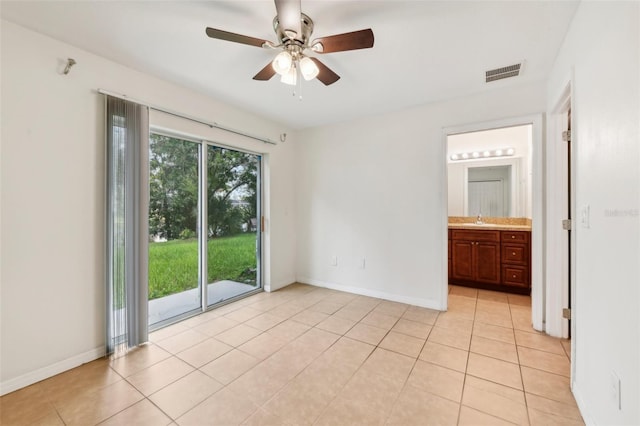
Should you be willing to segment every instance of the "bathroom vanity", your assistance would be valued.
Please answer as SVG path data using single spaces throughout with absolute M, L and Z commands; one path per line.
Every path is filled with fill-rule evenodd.
M 455 224 L 450 223 L 448 233 L 449 261 L 449 283 L 464 286 L 523 294 L 530 294 L 531 284 L 531 232 L 529 226 L 513 225 L 459 223 Z

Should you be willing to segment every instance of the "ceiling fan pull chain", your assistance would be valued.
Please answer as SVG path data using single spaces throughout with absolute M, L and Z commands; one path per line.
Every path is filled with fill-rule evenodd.
M 302 93 L 302 76 L 299 65 L 296 68 L 297 75 L 298 73 L 297 80 L 299 86 L 298 89 L 299 97 L 299 101 L 302 101 L 303 98 Z
M 297 89 L 299 82 L 298 75 L 298 71 L 296 65 L 296 61 L 294 60 L 291 65 L 295 74 L 295 84 L 293 85 L 292 92 L 292 96 L 295 97 L 296 95 Z

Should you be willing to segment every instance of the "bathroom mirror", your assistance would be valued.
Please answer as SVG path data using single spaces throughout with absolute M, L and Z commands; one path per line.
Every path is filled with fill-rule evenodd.
M 526 125 L 447 136 L 448 155 L 448 216 L 476 217 L 480 214 L 484 217 L 506 217 L 531 218 L 531 163 L 532 125 Z
M 472 167 L 467 168 L 467 216 L 479 215 L 493 217 L 509 217 L 513 208 L 511 201 L 514 197 L 512 194 L 512 187 L 511 183 L 513 166 L 509 165 L 502 166 Z

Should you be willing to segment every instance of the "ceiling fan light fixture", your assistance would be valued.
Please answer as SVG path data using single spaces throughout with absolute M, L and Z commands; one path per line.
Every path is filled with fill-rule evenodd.
M 283 76 L 287 75 L 292 69 L 293 59 L 290 53 L 286 51 L 282 51 L 275 57 L 272 63 L 273 69 L 279 74 Z
M 311 50 L 317 53 L 323 53 L 324 49 L 324 47 L 322 43 L 314 40 L 310 47 Z
M 295 66 L 291 66 L 288 72 L 287 73 L 282 75 L 281 77 L 281 81 L 282 83 L 294 86 L 297 84 L 297 71 Z
M 304 79 L 308 81 L 316 78 L 319 73 L 319 68 L 311 58 L 305 56 L 300 60 L 299 64 L 301 73 Z

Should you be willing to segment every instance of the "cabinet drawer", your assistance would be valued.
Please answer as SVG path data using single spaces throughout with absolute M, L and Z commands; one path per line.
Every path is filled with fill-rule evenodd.
M 501 251 L 502 255 L 502 262 L 507 263 L 519 263 L 524 265 L 528 264 L 528 253 L 527 246 L 523 244 L 518 245 L 512 244 L 504 244 L 503 242 Z
M 501 231 L 501 237 L 503 242 L 508 242 L 506 241 L 525 243 L 529 242 L 529 232 L 521 231 Z
M 500 231 L 479 231 L 457 230 L 452 230 L 452 240 L 477 241 L 493 241 L 497 242 L 500 241 Z
M 513 285 L 517 286 L 528 287 L 529 283 L 528 274 L 528 268 L 526 267 L 511 265 L 502 265 L 502 283 L 505 285 Z

